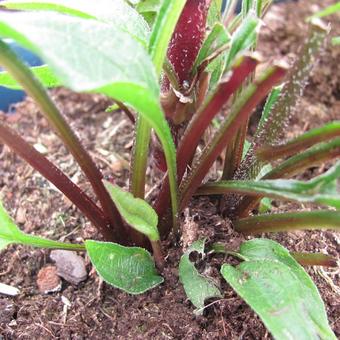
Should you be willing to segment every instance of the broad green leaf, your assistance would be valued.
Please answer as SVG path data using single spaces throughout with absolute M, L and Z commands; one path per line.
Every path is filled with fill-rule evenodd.
M 32 236 L 22 232 L 16 225 L 6 211 L 1 202 L 0 203 L 0 251 L 10 244 L 23 244 L 35 247 L 44 248 L 58 249 L 75 250 L 84 250 L 84 246 L 76 244 L 71 244 L 49 240 L 44 238 L 41 238 L 36 236 Z
M 163 278 L 157 274 L 154 262 L 150 254 L 144 249 L 136 247 L 125 247 L 118 244 L 88 240 L 84 242 L 91 261 L 99 275 L 103 278 L 103 280 L 113 286 L 131 294 L 141 294 L 163 282 Z
M 148 26 L 142 17 L 130 6 L 123 0 L 100 0 L 94 1 L 72 0 L 9 0 L 1 2 L 1 5 L 7 8 L 12 9 L 39 11 L 53 11 L 83 18 L 91 19 L 95 19 L 106 22 L 125 30 L 135 37 L 145 42 L 148 40 L 149 34 L 149 30 Z
M 322 302 L 313 300 L 308 288 L 296 275 L 290 267 L 281 262 L 264 259 L 265 260 L 253 260 L 243 262 L 235 268 L 234 266 L 224 264 L 221 269 L 221 274 L 232 287 L 251 307 L 260 317 L 275 339 L 281 340 L 292 339 L 306 340 L 315 339 L 336 339 L 328 325 L 316 311 L 322 309 L 325 314 Z M 321 308 L 314 309 L 316 306 Z
M 30 68 L 33 73 L 45 87 L 50 88 L 61 86 L 61 84 L 47 65 L 42 65 L 44 66 L 39 66 Z M 22 88 L 11 75 L 7 72 L 0 72 L 0 86 L 3 86 L 8 88 L 17 90 L 18 89 L 22 89 Z
M 192 252 L 197 252 L 201 255 L 204 255 L 205 240 L 199 240 L 192 244 L 190 248 L 182 256 L 179 265 L 179 274 L 180 280 L 184 287 L 187 296 L 192 303 L 197 309 L 195 311 L 196 314 L 200 314 L 203 312 L 205 300 L 216 297 L 221 297 L 221 293 L 211 279 L 199 273 L 195 267 L 194 263 L 191 262 L 189 257 Z
M 338 181 L 340 177 L 340 162 L 339 162 L 323 174 L 308 181 L 290 180 L 279 179 L 275 180 L 267 180 L 251 181 L 247 180 L 241 181 L 223 181 L 207 184 L 200 189 L 196 194 L 225 194 L 229 192 L 243 193 L 249 195 L 257 195 L 275 198 L 280 198 L 292 200 L 300 202 L 311 202 L 331 206 L 340 209 L 340 196 L 338 184 Z
M 289 333 L 292 338 L 305 339 L 309 333 L 310 339 L 334 339 L 334 335 L 328 325 L 327 316 L 323 302 L 315 285 L 309 276 L 305 271 L 285 248 L 276 242 L 268 239 L 255 239 L 242 243 L 239 253 L 246 258 L 252 263 L 256 263 L 256 261 L 271 261 L 274 263 L 278 262 L 287 267 L 282 271 L 291 274 L 296 278 L 290 281 L 286 281 L 278 272 L 276 278 L 270 285 L 267 293 L 263 292 L 261 294 L 266 294 L 272 289 L 280 289 L 277 293 L 279 297 L 272 301 L 277 301 L 277 305 L 272 304 L 272 309 L 281 310 L 279 299 L 289 301 L 290 297 L 294 298 L 295 302 L 291 306 L 287 305 L 288 309 L 277 315 L 270 313 L 271 323 L 275 323 L 275 328 L 281 328 L 278 332 L 286 333 L 285 326 L 289 329 Z M 295 322 L 283 324 L 287 319 L 291 319 L 295 312 L 299 315 L 299 310 L 302 312 L 301 317 L 304 321 L 297 319 Z M 294 296 L 293 292 L 290 292 L 290 287 L 298 289 L 298 283 L 302 288 L 302 295 Z M 261 316 L 267 327 L 269 327 L 255 306 L 249 303 L 254 310 Z M 283 288 L 278 288 L 281 280 L 288 289 Z M 275 338 L 281 338 L 270 328 Z M 260 282 L 256 282 L 255 284 L 259 286 Z M 287 291 L 288 296 L 285 296 L 285 291 Z M 292 282 L 297 282 L 294 286 Z M 276 279 L 279 275 L 280 279 Z M 306 332 L 305 334 L 299 332 Z
M 115 99 L 128 104 L 141 114 L 155 131 L 162 144 L 168 166 L 172 197 L 173 211 L 177 212 L 176 155 L 170 129 L 166 121 L 159 103 L 159 89 L 158 80 L 149 56 L 141 44 L 134 40 L 132 36 L 119 28 L 97 21 L 89 19 L 83 19 L 52 12 L 19 12 L 17 13 L 0 13 L 0 36 L 13 39 L 37 53 L 49 66 L 53 72 L 63 84 L 76 91 L 90 91 L 105 94 Z
M 117 186 L 112 185 L 110 182 L 104 181 L 105 186 L 116 206 L 119 212 L 127 223 L 133 228 L 147 236 L 151 241 L 155 241 L 159 240 L 159 235 L 157 227 L 158 221 L 158 217 L 156 213 L 152 207 L 144 200 L 139 198 L 135 198 L 132 194 L 121 189 Z
M 23 12 L 9 13 L 0 13 L 0 36 L 13 39 L 25 47 L 34 51 L 47 63 L 56 76 L 60 78 L 64 84 L 77 91 L 93 91 L 101 87 L 111 84 L 137 84 L 147 89 L 156 97 L 159 92 L 158 85 L 151 62 L 144 48 L 127 33 L 119 28 L 94 20 L 68 16 L 52 12 Z M 44 34 L 40 34 L 43 29 Z

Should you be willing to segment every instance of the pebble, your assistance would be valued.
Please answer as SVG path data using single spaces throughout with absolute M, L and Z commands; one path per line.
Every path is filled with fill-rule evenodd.
M 57 268 L 57 274 L 64 279 L 72 284 L 76 285 L 83 281 L 87 279 L 87 274 L 84 260 L 82 257 L 71 251 L 61 250 L 53 250 L 50 255 L 50 258 L 54 261 Z
M 41 269 L 38 274 L 37 279 L 37 283 L 39 291 L 44 294 L 52 293 L 53 292 L 57 292 L 61 290 L 62 284 L 61 280 L 57 273 L 57 268 L 54 266 L 46 266 Z
M 16 296 L 21 292 L 15 287 L 11 286 L 1 283 L 0 284 L 0 294 L 1 294 L 9 296 Z

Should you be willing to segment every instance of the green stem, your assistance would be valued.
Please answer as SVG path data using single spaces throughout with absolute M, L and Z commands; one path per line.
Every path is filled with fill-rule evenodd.
M 245 234 L 255 234 L 267 232 L 277 232 L 303 230 L 320 230 L 329 229 L 340 230 L 340 211 L 320 210 L 322 211 L 301 212 L 285 213 L 253 216 L 237 220 L 234 223 L 235 230 Z
M 304 266 L 319 266 L 332 267 L 336 267 L 338 266 L 337 261 L 336 259 L 329 255 L 321 253 L 308 253 L 294 252 L 290 252 L 290 253 L 295 259 L 298 263 Z
M 288 178 L 293 176 L 298 173 L 299 173 L 308 168 L 340 157 L 340 136 L 329 142 L 322 143 L 297 155 L 290 158 L 282 163 L 264 176 L 261 180 L 270 179 Z M 235 211 L 235 216 L 244 217 L 248 215 L 250 211 L 256 207 L 262 197 L 261 195 L 257 197 L 244 197 L 238 205 Z
M 116 229 L 116 239 L 121 242 L 126 242 L 124 233 L 123 224 L 120 216 L 109 195 L 105 189 L 101 181 L 102 175 L 87 152 L 83 147 L 78 139 L 41 84 L 26 65 L 20 61 L 17 57 L 5 43 L 0 40 L 0 63 L 13 77 L 37 103 L 47 119 L 54 129 L 59 135 L 74 157 L 89 180 L 102 206 L 103 210 L 109 221 L 111 226 Z
M 340 121 L 335 121 L 318 128 L 309 131 L 298 137 L 284 144 L 278 145 L 271 145 L 260 147 L 256 152 L 256 156 L 262 161 L 271 161 L 296 154 L 316 144 L 321 142 L 325 142 L 335 137 L 340 137 Z

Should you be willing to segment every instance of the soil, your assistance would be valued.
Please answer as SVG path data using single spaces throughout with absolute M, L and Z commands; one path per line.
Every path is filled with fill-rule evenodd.
M 61 292 L 44 295 L 39 293 L 36 281 L 39 269 L 52 263 L 49 257 L 49 251 L 19 246 L 10 246 L 0 254 L 0 282 L 19 287 L 21 294 L 15 298 L 0 296 L 0 338 L 11 339 L 234 339 L 267 339 L 271 337 L 259 319 L 241 299 L 225 284 L 221 283 L 225 293 L 223 298 L 212 303 L 205 311 L 204 316 L 194 316 L 193 307 L 187 299 L 178 278 L 178 263 L 183 246 L 171 247 L 164 243 L 169 252 L 164 273 L 165 283 L 144 295 L 132 296 L 101 283 L 86 257 L 89 278 L 77 287 L 64 281 Z M 98 237 L 95 230 L 79 211 L 50 184 L 4 146 L 0 146 L 0 197 L 21 228 L 26 232 L 59 240 L 76 241 Z M 54 99 L 76 129 L 81 139 L 107 177 L 113 176 L 117 185 L 126 186 L 128 174 L 127 169 L 131 152 L 133 133 L 129 120 L 121 112 L 105 113 L 105 108 L 112 103 L 101 96 L 78 94 L 62 89 L 51 91 Z M 340 49 L 328 47 L 312 77 L 291 124 L 286 132 L 286 138 L 290 138 L 312 128 L 333 120 L 340 119 L 340 91 L 338 66 Z M 306 25 L 302 19 L 333 1 L 302 1 L 275 5 L 267 15 L 260 41 L 259 48 L 267 60 L 279 57 L 293 58 L 306 33 Z M 50 130 L 33 101 L 29 98 L 16 106 L 16 114 L 10 116 L 0 115 L 0 119 L 7 120 L 28 141 L 35 144 L 63 169 L 82 188 L 88 192 L 90 188 L 73 159 Z M 245 238 L 233 231 L 229 222 L 218 215 L 216 203 L 205 198 L 196 198 L 182 216 L 182 228 L 185 235 L 183 243 L 202 236 L 227 243 L 229 248 L 236 249 Z M 322 251 L 338 258 L 339 236 L 332 232 L 322 231 L 264 235 L 278 241 L 292 251 Z M 316 283 L 325 302 L 330 323 L 336 334 L 340 336 L 340 308 L 339 269 L 312 267 L 308 271 Z M 300 209 L 311 209 L 309 205 L 275 202 L 274 211 L 286 211 Z M 331 164 L 325 164 L 320 167 L 311 168 L 302 177 L 307 178 L 325 171 Z M 332 18 L 333 35 L 340 35 L 340 22 Z M 152 190 L 156 182 L 150 181 L 148 190 Z

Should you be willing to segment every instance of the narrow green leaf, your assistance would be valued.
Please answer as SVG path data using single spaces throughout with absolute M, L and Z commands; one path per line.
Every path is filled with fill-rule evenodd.
M 247 234 L 256 234 L 266 232 L 277 232 L 303 230 L 340 230 L 340 211 L 320 210 L 316 210 L 314 211 L 305 211 L 282 213 L 258 215 L 240 219 L 234 221 L 234 226 L 236 231 Z
M 16 225 L 6 211 L 1 202 L 0 203 L 0 251 L 10 244 L 22 244 L 40 248 L 60 249 L 73 250 L 85 250 L 84 246 L 76 244 L 70 244 L 46 239 L 35 236 L 32 236 L 22 232 Z
M 120 28 L 128 32 L 136 38 L 146 43 L 149 37 L 149 28 L 143 17 L 123 0 L 99 0 L 95 1 L 69 0 L 9 0 L 1 2 L 1 5 L 9 9 L 40 11 L 53 11 L 86 19 L 96 19 L 110 24 Z
M 35 76 L 45 87 L 50 88 L 61 86 L 61 84 L 47 65 L 43 65 L 43 66 L 32 67 L 31 70 Z M 11 75 L 7 72 L 0 72 L 0 86 L 3 86 L 11 89 L 15 89 L 15 90 L 19 89 L 21 90 L 22 88 Z
M 221 21 L 221 20 L 222 0 L 211 0 L 207 19 L 207 22 L 210 27 L 214 26 L 215 23 Z
M 112 185 L 110 182 L 104 181 L 105 186 L 116 206 L 119 212 L 127 223 L 136 230 L 146 235 L 151 241 L 155 241 L 159 240 L 159 235 L 157 227 L 158 221 L 158 217 L 153 208 L 144 200 L 139 198 L 135 198 L 132 194 L 121 189 L 117 186 Z
M 144 249 L 136 247 L 125 247 L 118 244 L 87 240 L 85 243 L 86 249 L 91 261 L 99 275 L 103 278 L 103 280 L 113 286 L 131 294 L 141 294 L 153 288 L 163 282 L 163 278 L 157 274 L 153 260 L 150 254 Z
M 194 75 L 196 71 L 198 66 L 215 50 L 222 46 L 230 40 L 230 38 L 224 27 L 222 23 L 216 23 L 212 28 L 208 35 L 204 41 L 197 56 L 194 64 L 192 68 L 192 72 Z
M 308 275 L 283 246 L 273 241 L 264 239 L 256 239 L 241 244 L 240 254 L 249 259 L 236 267 L 224 264 L 220 272 L 226 280 L 260 317 L 275 339 L 336 339 L 328 323 L 324 305 L 316 287 Z
M 323 174 L 315 178 L 308 181 L 288 180 L 279 179 L 275 180 L 249 181 L 246 180 L 242 181 L 235 180 L 227 181 L 222 181 L 206 184 L 197 191 L 197 195 L 203 194 L 207 195 L 226 194 L 231 192 L 249 195 L 262 196 L 286 199 L 302 202 L 311 202 L 326 205 L 340 209 L 340 192 L 338 192 L 338 180 L 340 177 L 340 162 L 339 162 Z
M 309 17 L 307 20 L 309 21 L 315 18 L 319 18 L 334 14 L 340 11 L 340 3 L 338 0 L 338 2 L 332 5 L 331 5 Z
M 172 0 L 174 1 L 163 0 L 160 8 L 150 37 L 149 46 L 149 52 L 152 57 L 156 70 L 157 75 L 160 75 L 164 62 L 166 56 L 167 50 L 171 37 L 186 1 L 187 0 Z
M 243 52 L 253 46 L 256 41 L 257 32 L 258 26 L 259 28 L 260 21 L 257 17 L 250 13 L 242 22 L 238 28 L 233 34 L 231 38 L 231 46 L 228 55 L 226 63 L 226 69 L 228 69 L 233 63 L 235 59 L 239 53 Z
M 192 252 L 197 252 L 204 257 L 204 252 L 205 240 L 199 240 L 192 244 L 190 248 L 182 255 L 179 265 L 179 274 L 180 280 L 184 287 L 187 296 L 192 303 L 197 309 L 195 311 L 196 314 L 202 314 L 204 307 L 205 300 L 216 297 L 221 297 L 221 293 L 212 280 L 198 272 L 193 262 L 191 262 L 189 257 Z
M 259 147 L 256 151 L 257 157 L 263 161 L 270 161 L 292 155 L 304 150 L 318 143 L 327 141 L 331 139 L 336 137 L 340 137 L 340 121 L 334 121 L 329 123 L 328 123 L 321 127 L 310 130 L 301 135 L 296 138 L 285 143 L 280 144 L 276 145 L 271 145 Z

